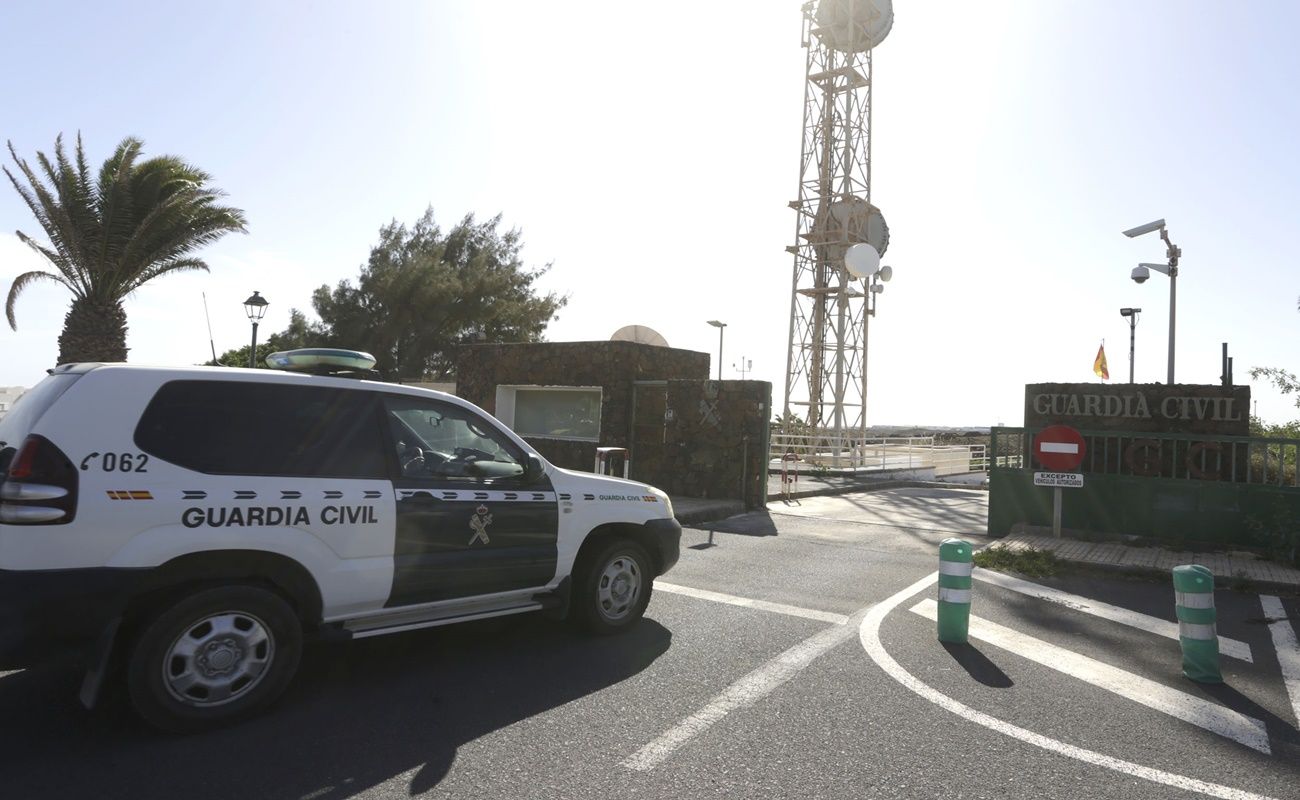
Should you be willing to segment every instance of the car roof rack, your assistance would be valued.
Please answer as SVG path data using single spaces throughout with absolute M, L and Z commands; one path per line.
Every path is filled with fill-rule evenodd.
M 376 360 L 371 354 L 353 350 L 330 348 L 305 348 L 273 353 L 266 358 L 266 365 L 273 369 L 291 372 L 332 377 L 342 377 L 362 379 L 377 379 L 381 377 L 374 367 Z

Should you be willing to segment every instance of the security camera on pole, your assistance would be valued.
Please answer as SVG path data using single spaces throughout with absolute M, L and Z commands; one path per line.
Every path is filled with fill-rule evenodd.
M 1158 231 L 1162 240 L 1166 243 L 1168 264 L 1141 263 L 1131 271 L 1131 278 L 1138 284 L 1146 283 L 1150 276 L 1150 269 L 1168 275 L 1170 279 L 1169 344 L 1167 385 L 1174 385 L 1176 298 L 1176 281 L 1181 250 L 1170 241 L 1164 218 L 1124 231 L 1125 236 L 1132 238 Z

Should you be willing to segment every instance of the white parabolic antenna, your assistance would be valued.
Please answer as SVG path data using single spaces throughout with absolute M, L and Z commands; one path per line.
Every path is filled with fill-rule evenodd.
M 880 44 L 892 29 L 893 19 L 892 0 L 819 0 L 815 16 L 819 28 L 816 33 L 830 48 L 843 52 L 864 52 Z
M 845 256 L 845 264 L 848 271 L 853 277 L 860 279 L 868 278 L 880 270 L 880 255 L 871 244 L 859 243 L 849 246 Z
M 650 327 L 639 325 L 628 325 L 619 329 L 610 337 L 610 341 L 625 341 L 664 347 L 669 347 L 667 340 L 660 334 Z

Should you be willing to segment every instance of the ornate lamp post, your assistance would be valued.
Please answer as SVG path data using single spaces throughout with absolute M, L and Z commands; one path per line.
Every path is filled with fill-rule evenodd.
M 248 317 L 252 324 L 252 340 L 249 359 L 249 368 L 256 368 L 256 361 L 257 330 L 259 322 L 264 316 L 269 303 L 265 298 L 261 297 L 258 291 L 254 291 L 252 295 L 243 302 Z

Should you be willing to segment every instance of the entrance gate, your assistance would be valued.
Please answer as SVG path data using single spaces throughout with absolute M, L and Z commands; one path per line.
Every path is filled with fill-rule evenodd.
M 668 387 L 667 381 L 636 381 L 634 385 L 629 434 L 631 470 L 630 475 L 632 479 L 654 484 L 662 475 L 662 465 L 666 458 L 667 395 Z

